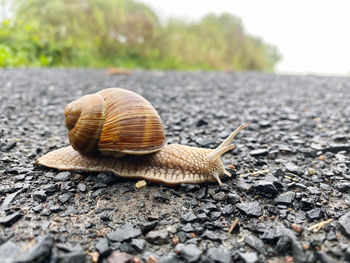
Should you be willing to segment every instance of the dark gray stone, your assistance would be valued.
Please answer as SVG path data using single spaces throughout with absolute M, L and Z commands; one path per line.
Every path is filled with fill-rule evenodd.
M 51 195 L 57 192 L 60 188 L 60 183 L 56 183 L 54 184 L 50 184 L 43 186 L 43 189 L 47 195 Z
M 311 210 L 306 213 L 308 218 L 310 219 L 308 220 L 316 220 L 322 218 L 323 214 L 323 212 L 321 208 L 315 208 Z
M 77 185 L 77 189 L 81 192 L 86 192 L 87 188 L 87 187 L 84 183 L 80 183 Z
M 48 261 L 50 257 L 51 252 L 51 248 L 53 247 L 54 242 L 53 238 L 49 235 L 44 235 L 46 236 L 40 236 L 36 238 L 36 241 L 34 245 L 24 252 L 20 254 L 16 261 L 17 262 L 23 263 L 42 262 Z
M 14 201 L 18 194 L 22 192 L 22 190 L 19 190 L 6 196 L 5 200 L 3 201 L 2 206 L 1 206 L 3 210 L 7 210 L 5 209 L 9 208 L 10 204 Z
M 350 237 L 350 212 L 347 213 L 343 215 L 343 216 L 339 218 L 338 223 L 339 221 L 340 228 L 343 234 L 347 236 L 349 239 Z
M 159 192 L 154 193 L 154 199 L 162 202 L 166 202 L 170 200 L 169 199 L 164 193 L 157 191 Z
M 256 252 L 248 252 L 242 253 L 244 252 L 238 252 L 238 255 L 240 259 L 241 259 L 243 263 L 258 263 L 258 256 Z
M 291 245 L 292 241 L 290 237 L 288 236 L 281 236 L 278 240 L 275 249 L 278 251 L 282 253 L 284 253 L 290 250 L 291 249 Z
M 262 195 L 268 197 L 275 197 L 279 193 L 277 189 L 274 184 L 274 182 L 265 180 L 260 180 L 256 182 L 255 181 L 253 188 Z
M 337 241 L 338 239 L 336 235 L 336 231 L 335 233 L 334 229 L 331 229 L 326 235 L 326 239 L 329 241 Z
M 205 238 L 215 241 L 220 241 L 220 238 L 218 234 L 212 231 L 207 229 L 207 231 L 206 229 L 202 235 L 203 238 Z
M 125 242 L 121 243 L 118 249 L 119 250 L 122 252 L 124 252 L 130 254 L 134 254 L 135 252 L 134 248 L 133 248 L 129 242 Z M 113 250 L 117 250 L 115 249 L 113 248 Z
M 0 219 L 0 225 L 9 226 L 10 226 L 19 220 L 23 215 L 24 214 L 20 211 L 18 211 L 16 212 L 11 214 L 3 217 L 1 218 Z
M 294 262 L 301 262 L 299 263 L 307 262 L 307 258 L 308 258 L 305 250 L 302 244 L 298 241 L 292 241 L 292 253 L 294 260 Z
M 41 213 L 41 215 L 46 216 L 50 216 L 51 215 L 51 211 L 47 208 L 44 208 Z
M 200 212 L 209 213 L 207 212 L 218 210 L 216 205 L 212 203 L 205 203 L 205 204 L 198 208 L 198 212 Z
M 145 238 L 147 242 L 152 244 L 159 245 L 165 244 L 169 243 L 169 234 L 167 230 L 166 229 L 163 229 L 159 230 L 155 230 L 148 232 Z
M 336 184 L 335 183 L 335 188 L 339 190 L 340 192 L 344 192 L 345 193 L 350 192 L 350 182 L 341 182 Z
M 258 252 L 262 254 L 266 254 L 266 250 L 265 249 L 264 244 L 261 239 L 258 238 L 252 235 L 245 235 L 244 238 L 244 242 L 252 248 L 254 249 Z
M 130 244 L 133 249 L 138 253 L 140 253 L 144 250 L 146 245 L 146 241 L 143 239 L 132 239 Z
M 333 152 L 333 153 L 337 153 L 341 151 L 345 151 L 349 152 L 350 150 L 350 144 L 332 144 L 327 147 L 325 147 L 324 151 Z
M 295 196 L 295 193 L 290 191 L 288 192 L 286 192 L 279 195 L 274 199 L 275 204 L 281 205 L 285 205 L 290 206 L 294 200 Z
M 107 238 L 111 241 L 116 242 L 120 242 L 125 241 L 130 239 L 135 238 L 141 235 L 141 229 L 132 225 L 126 224 L 121 226 L 116 230 L 107 234 Z
M 51 212 L 56 213 L 60 212 L 61 210 L 62 212 L 62 207 L 58 205 L 52 205 L 48 206 L 48 208 Z
M 237 203 L 236 205 L 238 210 L 245 214 L 246 215 L 256 217 L 260 217 L 263 213 L 262 209 L 261 208 L 259 203 L 255 201 L 253 202 L 241 203 Z
M 78 244 L 66 242 L 67 243 L 56 243 L 56 247 L 61 250 L 65 252 L 70 252 L 83 251 L 82 247 Z
M 63 263 L 85 263 L 86 261 L 86 257 L 84 251 L 73 251 L 75 252 L 66 253 L 62 253 L 55 258 L 54 261 L 54 262 Z
M 259 236 L 262 240 L 268 243 L 275 243 L 283 236 L 288 236 L 290 239 L 295 240 L 297 239 L 295 233 L 292 229 L 286 228 L 286 227 L 281 225 L 277 225 L 277 226 L 273 228 L 271 227 L 265 228 L 264 232 Z
M 225 193 L 221 191 L 213 195 L 213 199 L 217 201 L 225 201 L 226 199 L 227 198 Z
M 43 202 L 46 200 L 47 196 L 45 191 L 41 190 L 39 191 L 35 191 L 33 194 L 34 198 L 35 198 L 40 201 Z
M 140 223 L 140 226 L 143 234 L 145 234 L 152 230 L 158 225 L 159 221 L 151 221 L 149 222 L 144 222 Z
M 205 221 L 209 220 L 209 217 L 204 213 L 199 213 L 201 214 L 197 214 L 197 219 L 201 221 Z
M 207 188 L 205 187 L 201 187 L 197 193 L 196 196 L 197 199 L 201 199 L 205 197 L 206 196 Z
M 231 193 L 227 194 L 227 203 L 231 204 L 235 204 L 239 202 L 240 202 L 240 196 L 238 194 L 234 193 Z
M 62 203 L 66 203 L 68 201 L 72 198 L 73 198 L 73 194 L 71 193 L 65 193 L 61 194 L 59 197 L 58 195 L 58 200 Z
M 0 245 L 0 262 L 5 263 L 11 263 L 16 262 L 15 259 L 17 255 L 20 251 L 21 250 L 16 244 L 11 241 L 8 241 Z
M 199 119 L 196 124 L 197 127 L 200 127 L 204 125 L 207 125 L 209 123 L 204 119 Z
M 188 262 L 198 262 L 199 259 L 202 253 L 202 251 L 194 244 L 190 244 L 186 245 L 182 244 L 178 244 L 175 248 L 176 251 L 178 252 L 179 256 Z
M 194 213 L 190 212 L 186 213 L 181 215 L 181 221 L 185 223 L 192 222 L 196 220 L 197 218 L 197 217 Z
M 85 263 L 86 257 L 85 259 L 85 254 L 82 248 L 79 244 L 65 243 L 57 243 L 56 246 L 59 249 L 60 253 L 59 253 L 52 259 L 51 260 L 55 262 L 64 263 Z
M 159 263 L 184 263 L 184 261 L 177 256 L 174 252 L 171 252 L 159 258 L 160 259 L 156 262 Z
M 37 205 L 33 207 L 32 206 L 32 210 L 36 213 L 38 213 L 42 211 L 43 209 L 43 205 L 41 204 L 39 204 Z
M 267 156 L 269 153 L 268 149 L 264 148 L 260 149 L 256 149 L 249 152 L 250 155 L 255 157 L 262 156 Z
M 185 233 L 191 232 L 195 231 L 194 230 L 193 226 L 189 223 L 186 224 L 181 227 L 182 231 L 187 232 Z
M 224 246 L 221 246 L 217 247 L 212 247 L 207 250 L 206 254 L 208 258 L 217 263 L 229 263 L 231 262 L 231 258 L 229 250 L 225 247 Z
M 69 181 L 71 178 L 71 173 L 69 172 L 62 172 L 58 173 L 55 177 L 54 180 L 58 182 Z
M 214 211 L 210 213 L 210 218 L 212 221 L 217 219 L 220 218 L 221 214 L 222 216 L 222 213 L 217 211 Z
M 295 174 L 300 175 L 302 174 L 302 172 L 301 168 L 300 168 L 296 165 L 292 163 L 287 162 L 287 163 L 284 164 L 284 165 L 287 170 L 288 171 Z
M 215 141 L 213 139 L 209 138 L 198 138 L 196 141 L 196 143 L 200 146 L 204 148 L 209 148 L 210 145 L 215 144 Z
M 271 126 L 271 121 L 269 120 L 259 120 L 258 124 L 261 126 L 259 127 L 266 128 Z
M 345 252 L 345 260 L 348 262 L 350 262 L 350 247 L 348 247 Z
M 220 209 L 223 214 L 225 215 L 229 215 L 233 214 L 234 210 L 234 209 L 233 205 L 229 204 L 227 205 L 226 205 Z
M 97 179 L 96 181 L 100 183 L 102 183 L 106 185 L 110 185 L 114 183 L 116 180 L 116 179 L 115 175 L 114 175 L 110 173 L 102 172 L 97 175 Z
M 104 239 L 100 239 L 95 246 L 96 250 L 100 253 L 102 257 L 104 257 L 108 256 L 111 251 L 111 249 L 109 245 L 109 242 L 107 238 L 102 238 Z

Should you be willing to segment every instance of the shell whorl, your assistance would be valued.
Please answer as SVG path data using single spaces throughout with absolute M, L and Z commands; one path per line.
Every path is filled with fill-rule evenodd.
M 73 102 L 69 104 L 65 107 L 65 123 L 68 130 L 68 136 L 70 143 L 74 149 L 83 154 L 90 155 L 98 154 L 96 150 L 100 139 L 105 119 L 105 115 L 106 109 L 103 97 L 97 94 L 92 94 L 84 96 Z
M 160 150 L 165 143 L 165 135 L 162 122 L 159 115 L 152 105 L 145 99 L 141 96 L 133 92 L 117 88 L 103 89 L 99 93 L 84 96 L 77 100 L 67 105 L 65 111 L 66 124 L 68 131 L 69 140 L 74 149 L 85 155 L 93 155 L 100 154 L 110 156 L 119 156 L 123 154 L 134 154 L 138 155 L 151 153 Z

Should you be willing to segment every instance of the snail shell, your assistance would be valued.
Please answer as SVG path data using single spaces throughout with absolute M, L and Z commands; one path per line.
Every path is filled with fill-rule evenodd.
M 65 123 L 68 130 L 68 135 L 70 143 L 74 149 L 84 155 L 97 155 L 114 156 L 118 157 L 127 154 L 141 155 L 159 151 L 165 143 L 165 135 L 162 122 L 160 116 L 151 104 L 141 96 L 133 92 L 118 88 L 108 88 L 100 91 L 94 94 L 87 95 L 80 98 L 67 105 L 65 109 Z

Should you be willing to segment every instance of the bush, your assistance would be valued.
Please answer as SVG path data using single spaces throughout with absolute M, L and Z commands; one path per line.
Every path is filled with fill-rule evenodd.
M 218 15 L 210 14 L 197 23 L 187 23 L 176 19 L 172 19 L 162 26 L 154 12 L 148 6 L 131 0 L 12 0 L 12 8 L 14 15 L 11 20 L 4 20 L 0 26 L 0 67 L 19 66 L 64 66 L 97 67 L 115 66 L 129 68 L 187 69 L 252 70 L 272 71 L 275 63 L 280 59 L 276 48 L 248 35 L 244 31 L 241 21 L 233 15 L 227 14 Z

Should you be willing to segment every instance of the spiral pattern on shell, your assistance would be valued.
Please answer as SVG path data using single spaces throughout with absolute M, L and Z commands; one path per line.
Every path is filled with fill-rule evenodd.
M 96 155 L 119 156 L 125 154 L 148 154 L 160 150 L 165 143 L 165 135 L 162 122 L 158 113 L 150 103 L 140 95 L 130 91 L 118 88 L 111 88 L 102 90 L 94 94 L 84 96 L 67 105 L 65 109 L 65 123 L 68 130 L 68 135 L 70 143 L 74 149 L 85 155 Z

